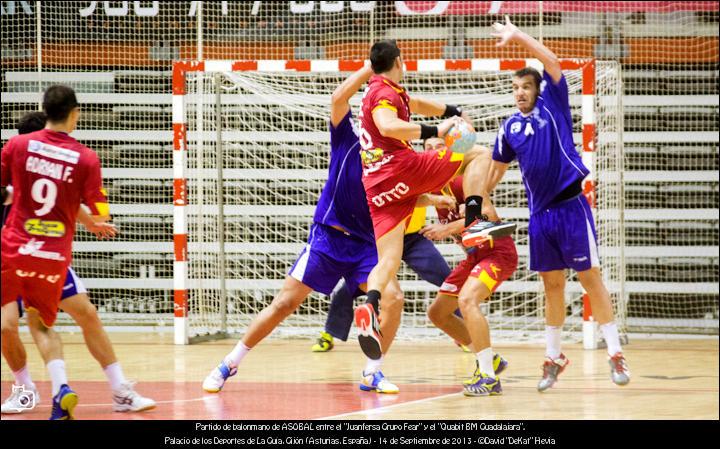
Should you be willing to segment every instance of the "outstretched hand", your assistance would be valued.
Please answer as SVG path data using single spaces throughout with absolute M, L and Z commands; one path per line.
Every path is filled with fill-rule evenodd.
M 493 29 L 496 31 L 490 34 L 493 36 L 499 38 L 499 40 L 496 44 L 497 47 L 503 47 L 513 40 L 518 31 L 518 29 L 515 25 L 511 23 L 509 17 L 505 15 L 505 25 L 498 22 L 493 24 Z
M 88 231 L 94 234 L 100 240 L 112 238 L 116 236 L 118 232 L 117 228 L 114 224 L 107 222 L 103 222 L 101 223 L 94 223 L 91 225 L 84 225 Z

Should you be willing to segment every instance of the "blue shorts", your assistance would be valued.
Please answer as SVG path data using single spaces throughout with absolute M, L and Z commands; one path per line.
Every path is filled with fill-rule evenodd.
M 534 214 L 530 217 L 528 232 L 529 236 L 530 270 L 541 272 L 560 270 L 570 268 L 580 272 L 600 265 L 598 253 L 597 238 L 592 211 L 587 201 L 582 194 L 578 196 L 549 207 Z
M 377 263 L 377 251 L 374 242 L 368 242 L 348 235 L 331 227 L 315 223 L 311 228 L 307 244 L 298 257 L 288 274 L 299 281 L 316 291 L 329 296 L 341 278 L 345 279 L 348 288 L 353 292 L 362 284 L 366 282 L 370 272 Z
M 404 236 L 404 246 L 402 260 L 422 279 L 436 286 L 440 287 L 449 275 L 451 271 L 450 267 L 433 242 L 418 233 L 411 233 Z
M 86 288 L 80 279 L 71 267 L 68 267 L 66 277 L 61 296 L 61 300 L 63 300 L 79 294 L 87 292 Z M 18 297 L 17 301 L 20 315 L 22 318 L 24 309 L 23 307 L 22 298 Z

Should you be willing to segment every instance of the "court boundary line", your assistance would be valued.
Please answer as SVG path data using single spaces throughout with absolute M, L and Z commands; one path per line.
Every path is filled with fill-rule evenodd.
M 402 406 L 423 403 L 445 398 L 462 395 L 462 392 L 456 392 L 454 393 L 450 393 L 438 396 L 434 396 L 426 398 L 405 402 L 369 409 L 365 409 L 357 411 L 344 413 L 323 417 L 313 418 L 313 420 L 324 420 L 337 419 L 343 417 L 361 414 L 367 414 L 382 413 L 388 410 Z M 374 393 L 378 395 L 383 393 Z

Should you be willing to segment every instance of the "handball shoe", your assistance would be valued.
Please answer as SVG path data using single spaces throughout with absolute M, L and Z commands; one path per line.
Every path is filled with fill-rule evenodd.
M 630 371 L 626 361 L 622 353 L 619 352 L 609 358 L 609 364 L 611 368 L 611 378 L 613 382 L 617 385 L 622 386 L 627 385 L 630 381 Z
M 237 372 L 237 367 L 232 367 L 224 361 L 211 371 L 211 372 L 205 379 L 202 386 L 205 391 L 211 393 L 217 393 L 223 388 L 224 384 L 229 377 L 234 376 Z
M 485 396 L 498 395 L 502 394 L 502 387 L 499 378 L 490 376 L 480 372 L 479 375 L 473 377 L 469 383 L 467 381 L 463 386 L 464 389 L 463 394 L 466 396 Z
M 464 229 L 462 233 L 462 242 L 465 247 L 473 247 L 496 238 L 512 235 L 516 228 L 516 223 L 494 222 L 487 221 L 487 216 L 483 216 L 477 219 Z
M 327 332 L 322 331 L 319 338 L 318 338 L 316 343 L 312 347 L 312 352 L 327 352 L 333 349 L 334 345 L 333 340 L 333 336 Z
M 68 385 L 64 384 L 60 388 L 59 392 L 53 397 L 52 408 L 50 420 L 74 420 L 74 416 L 73 412 L 78 402 L 78 396 Z
M 156 407 L 155 401 L 149 398 L 144 397 L 134 390 L 135 382 L 128 382 L 122 384 L 119 389 L 114 389 L 112 393 L 113 399 L 113 411 L 118 412 L 139 412 L 152 409 Z
M 380 370 L 374 373 L 368 374 L 363 373 L 363 378 L 360 383 L 359 388 L 363 391 L 376 391 L 377 393 L 390 394 L 396 394 L 400 391 L 398 387 L 387 380 Z
M 379 327 L 379 320 L 373 306 L 366 303 L 355 309 L 354 315 L 355 323 L 358 328 L 358 340 L 362 350 L 365 355 L 372 360 L 376 360 L 380 359 L 382 355 L 381 342 L 381 335 Z
M 554 359 L 547 357 L 543 365 L 543 377 L 539 382 L 537 388 L 540 392 L 544 391 L 552 387 L 557 381 L 558 376 L 563 372 L 565 368 L 569 363 L 569 361 L 563 353 L 558 358 Z

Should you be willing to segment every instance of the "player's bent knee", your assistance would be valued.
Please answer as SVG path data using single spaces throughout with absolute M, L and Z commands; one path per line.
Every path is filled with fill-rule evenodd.
M 72 297 L 64 301 L 73 300 L 71 308 L 67 308 L 67 312 L 71 315 L 76 322 L 81 323 L 100 322 L 96 307 L 85 296 L 84 300 L 82 297 Z
M 436 301 L 431 304 L 427 311 L 428 318 L 433 324 L 437 325 L 443 322 L 443 313 L 441 309 L 437 304 L 439 303 Z
M 292 296 L 281 295 L 271 302 L 271 307 L 274 313 L 283 316 L 288 316 L 294 312 L 298 308 L 300 301 L 296 301 Z
M 10 335 L 19 333 L 19 326 L 18 322 L 10 319 L 3 319 L 1 326 L 2 338 L 5 338 Z

